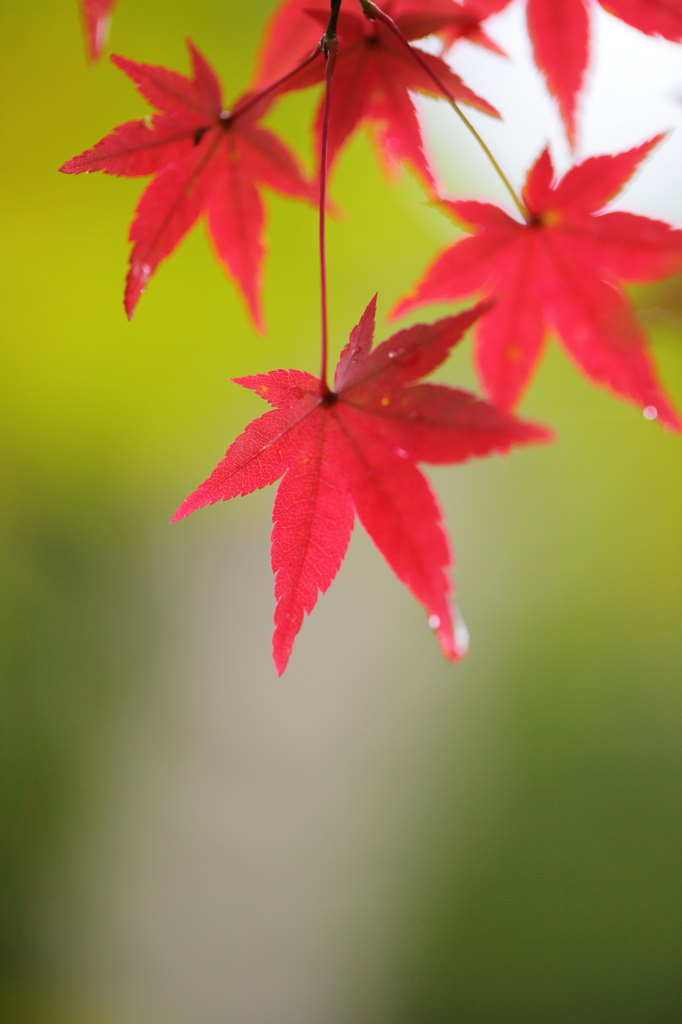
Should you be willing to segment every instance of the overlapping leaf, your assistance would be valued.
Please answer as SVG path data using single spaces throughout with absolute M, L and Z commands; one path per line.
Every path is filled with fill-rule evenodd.
M 140 92 L 159 112 L 142 119 L 122 124 L 91 149 L 68 161 L 60 170 L 69 173 L 100 171 L 114 175 L 135 176 L 156 175 L 139 200 L 129 235 L 133 244 L 125 293 L 125 309 L 130 318 L 150 276 L 162 260 L 168 256 L 201 214 L 205 213 L 218 256 L 239 285 L 256 325 L 262 326 L 260 296 L 264 243 L 265 211 L 259 190 L 263 185 L 289 196 L 313 199 L 315 192 L 289 150 L 274 134 L 257 123 L 268 105 L 264 101 L 251 102 L 248 95 L 236 101 L 231 111 L 224 110 L 220 85 L 211 67 L 193 45 L 189 44 L 193 75 L 191 79 L 171 70 L 113 56 L 112 61 L 131 78 Z
M 556 183 L 550 153 L 545 149 L 528 175 L 523 196 L 529 211 L 528 223 L 520 223 L 492 204 L 465 201 L 443 202 L 444 209 L 470 226 L 471 237 L 457 242 L 436 260 L 412 295 L 398 303 L 394 316 L 425 303 L 453 299 L 478 291 L 497 300 L 489 315 L 482 320 L 477 332 L 477 365 L 484 386 L 495 403 L 509 409 L 517 402 L 540 356 L 547 331 L 554 328 L 572 358 L 589 378 L 640 406 L 671 429 L 680 429 L 680 420 L 660 386 L 647 350 L 647 341 L 621 288 L 622 281 L 648 281 L 666 277 L 682 269 L 682 233 L 662 222 L 623 212 L 597 213 L 617 194 L 661 137 L 656 138 L 622 154 L 595 157 L 578 164 Z
M 329 136 L 329 160 L 331 166 L 344 145 L 361 123 L 367 125 L 375 141 L 378 155 L 389 173 L 399 161 L 410 165 L 430 187 L 434 186 L 433 174 L 425 155 L 423 139 L 411 93 L 440 94 L 433 80 L 383 23 L 367 19 L 358 3 L 342 5 L 338 25 L 339 50 L 335 70 Z M 280 6 L 269 26 L 261 56 L 258 85 L 286 72 L 316 44 L 329 20 L 329 0 L 289 0 Z M 394 21 L 407 40 L 416 40 L 444 29 L 462 29 L 462 12 L 449 0 L 385 0 L 381 7 Z M 468 88 L 441 57 L 420 52 L 420 56 L 457 99 L 495 116 L 498 111 Z M 300 88 L 322 81 L 323 68 L 316 64 L 287 84 L 287 88 Z M 316 122 L 317 152 L 322 130 L 322 111 L 320 107 Z
M 426 609 L 445 656 L 455 659 L 459 654 L 451 608 L 450 551 L 437 501 L 416 462 L 455 463 L 549 438 L 547 429 L 519 420 L 468 393 L 437 384 L 414 383 L 440 365 L 467 328 L 485 311 L 483 305 L 429 325 L 418 325 L 396 334 L 371 352 L 375 311 L 374 298 L 351 334 L 337 365 L 333 392 L 328 392 L 317 378 L 299 370 L 281 370 L 236 380 L 275 407 L 245 428 L 208 479 L 177 509 L 175 521 L 206 505 L 248 493 L 282 479 L 273 510 L 272 565 L 275 576 L 276 607 L 273 652 L 277 672 L 283 673 L 303 619 L 332 581 L 343 560 L 356 514 L 394 572 Z

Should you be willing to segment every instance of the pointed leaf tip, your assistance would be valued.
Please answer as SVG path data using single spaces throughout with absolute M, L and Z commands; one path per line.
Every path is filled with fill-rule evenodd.
M 528 172 L 523 189 L 523 199 L 531 214 L 540 214 L 545 210 L 550 200 L 553 191 L 555 172 L 549 146 L 545 146 Z
M 342 351 L 336 369 L 334 379 L 334 387 L 337 392 L 351 385 L 370 353 L 374 335 L 377 298 L 376 292 L 369 302 L 356 326 L 352 329 L 348 342 Z

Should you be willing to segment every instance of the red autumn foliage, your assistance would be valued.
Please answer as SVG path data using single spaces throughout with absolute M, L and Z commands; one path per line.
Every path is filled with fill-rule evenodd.
M 193 75 L 192 79 L 165 68 L 135 62 L 115 55 L 111 60 L 131 78 L 144 98 L 161 112 L 124 123 L 90 149 L 65 163 L 60 170 L 66 173 L 101 171 L 112 175 L 135 176 L 156 175 L 139 200 L 129 237 L 133 244 L 125 292 L 125 310 L 130 319 L 148 280 L 161 261 L 169 255 L 203 212 L 206 216 L 217 255 L 238 283 L 256 325 L 263 327 L 260 298 L 264 243 L 265 211 L 259 189 L 264 185 L 291 197 L 314 199 L 315 193 L 289 149 L 271 132 L 257 123 L 267 108 L 268 100 L 252 102 L 248 94 L 237 100 L 230 111 L 224 109 L 220 84 L 213 70 L 196 48 L 189 42 Z
M 356 514 L 397 576 L 425 608 L 447 658 L 463 654 L 455 625 L 449 576 L 450 548 L 438 503 L 417 463 L 454 463 L 550 438 L 549 430 L 512 415 L 538 361 L 548 332 L 554 331 L 587 377 L 629 400 L 673 430 L 682 423 L 658 383 L 644 335 L 622 290 L 623 282 L 659 280 L 682 269 L 682 231 L 639 215 L 603 211 L 661 137 L 626 152 L 586 159 L 557 181 L 548 149 L 528 172 L 521 199 L 456 103 L 467 103 L 497 117 L 497 112 L 464 84 L 446 61 L 411 44 L 428 36 L 439 36 L 444 50 L 463 38 L 503 54 L 483 23 L 511 0 L 384 0 L 380 7 L 366 0 L 284 0 L 271 19 L 254 88 L 226 110 L 215 72 L 191 43 L 192 78 L 168 69 L 112 57 L 157 112 L 122 125 L 61 168 L 64 172 L 154 177 L 140 199 L 130 231 L 132 247 L 124 308 L 130 318 L 150 276 L 203 213 L 218 255 L 239 286 L 256 326 L 263 326 L 260 300 L 265 226 L 262 186 L 299 199 L 319 198 L 323 368 L 320 379 L 299 370 L 280 370 L 235 380 L 274 407 L 248 425 L 207 480 L 177 509 L 175 521 L 206 505 L 248 493 L 280 480 L 273 512 L 272 557 L 276 602 L 273 654 L 278 673 L 284 672 L 303 619 L 332 581 L 344 558 Z M 433 194 L 436 182 L 425 153 L 413 92 L 446 97 L 481 144 L 515 202 L 521 220 L 486 202 L 440 200 L 443 211 L 466 224 L 469 235 L 438 257 L 412 295 L 397 304 L 395 315 L 423 304 L 480 293 L 486 301 L 462 314 L 398 332 L 372 351 L 376 300 L 371 301 L 340 357 L 332 391 L 327 385 L 327 290 L 324 216 L 328 171 L 360 124 L 368 126 L 386 171 L 406 163 Z M 589 56 L 591 0 L 526 0 L 527 23 L 536 61 L 560 107 L 570 144 L 575 145 L 578 101 Z M 259 123 L 276 97 L 324 82 L 327 87 L 315 119 L 316 162 L 322 170 L 318 189 L 309 182 L 285 144 Z M 418 381 L 440 365 L 472 324 L 476 324 L 476 367 L 494 405 L 462 390 Z M 647 34 L 682 40 L 682 7 L 667 0 L 597 0 L 606 10 Z M 100 55 L 114 0 L 81 0 L 91 57 Z
M 599 212 L 622 188 L 644 158 L 660 140 L 660 136 L 624 153 L 590 158 L 572 169 L 556 183 L 549 150 L 544 151 L 528 174 L 523 196 L 529 213 L 527 223 L 520 223 L 492 204 L 467 201 L 442 202 L 443 209 L 466 224 L 471 236 L 459 241 L 437 258 L 411 296 L 400 301 L 392 314 L 396 316 L 426 303 L 459 298 L 478 291 L 497 301 L 489 315 L 481 320 L 477 333 L 477 367 L 490 399 L 505 409 L 515 406 L 539 358 L 548 330 L 553 329 L 586 376 L 640 406 L 671 429 L 681 429 L 680 419 L 658 384 L 647 350 L 647 341 L 621 288 L 622 281 L 651 281 L 682 271 L 682 234 L 662 222 L 623 212 Z
M 342 6 L 338 24 L 339 49 L 334 78 L 334 89 L 329 130 L 329 161 L 331 166 L 348 140 L 362 123 L 367 125 L 376 144 L 376 151 L 387 171 L 392 172 L 398 162 L 407 163 L 431 188 L 436 185 L 425 154 L 422 135 L 411 92 L 440 95 L 434 82 L 383 23 L 367 19 L 358 3 Z M 279 7 L 269 26 L 261 56 L 257 85 L 262 86 L 284 73 L 316 45 L 329 19 L 329 0 L 290 0 Z M 463 29 L 461 13 L 450 0 L 386 0 L 381 9 L 391 16 L 407 40 L 415 40 L 448 28 L 454 31 Z M 467 87 L 442 58 L 420 51 L 420 57 L 447 87 L 456 100 L 475 107 L 493 116 L 499 116 L 495 108 Z M 324 69 L 317 63 L 287 84 L 287 89 L 297 89 L 323 81 Z M 316 148 L 319 153 L 323 114 L 321 104 L 316 119 Z
M 463 333 L 488 308 L 482 305 L 430 325 L 418 325 L 397 333 L 371 352 L 376 300 L 372 299 L 341 354 L 330 393 L 315 376 L 296 370 L 280 370 L 235 380 L 275 407 L 250 424 L 231 446 L 213 473 L 177 510 L 174 521 L 215 502 L 250 493 L 284 477 L 278 489 L 273 512 L 272 559 L 277 601 L 273 653 L 278 674 L 284 671 L 304 615 L 312 610 L 319 592 L 326 592 L 343 560 L 356 514 L 394 572 L 426 609 L 447 658 L 459 656 L 451 607 L 450 550 L 436 499 L 416 462 L 443 464 L 510 450 L 512 446 L 546 440 L 551 436 L 544 427 L 523 422 L 464 391 L 429 383 L 413 383 L 441 365 Z

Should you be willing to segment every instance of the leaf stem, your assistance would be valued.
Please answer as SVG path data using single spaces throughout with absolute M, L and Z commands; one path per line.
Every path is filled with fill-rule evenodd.
M 323 39 L 312 52 L 292 69 L 264 88 L 252 94 L 247 93 L 241 106 L 238 101 L 234 109 L 230 113 L 231 118 L 242 115 L 255 106 L 271 93 L 275 91 L 314 61 L 323 51 Z
M 341 0 L 330 0 L 330 4 L 331 10 L 330 17 L 326 31 L 322 41 L 322 45 L 324 48 L 326 42 L 336 38 L 336 31 L 341 5 Z
M 341 0 L 331 0 L 331 14 L 327 29 L 319 44 L 326 60 L 325 75 L 325 88 L 320 156 L 319 183 L 319 249 L 321 305 L 321 364 L 320 377 L 322 397 L 329 398 L 332 393 L 327 381 L 328 344 L 327 274 L 326 251 L 326 218 L 328 145 L 330 110 L 333 76 L 338 50 L 338 42 L 336 36 L 336 27 L 341 4 Z
M 447 100 L 457 115 L 483 151 L 511 198 L 520 215 L 526 221 L 530 221 L 530 214 L 488 146 L 474 126 L 462 110 L 449 89 L 437 73 L 433 71 L 417 49 L 411 46 L 409 42 L 393 19 L 385 13 L 370 0 L 360 0 L 365 15 L 371 20 L 377 20 L 385 24 L 401 43 L 411 54 L 415 60 L 437 87 L 439 91 Z

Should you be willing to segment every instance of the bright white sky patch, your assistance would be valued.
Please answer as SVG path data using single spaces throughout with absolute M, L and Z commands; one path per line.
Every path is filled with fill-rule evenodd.
M 630 149 L 661 131 L 672 130 L 670 135 L 651 155 L 615 205 L 648 215 L 678 222 L 682 219 L 682 63 L 680 46 L 661 39 L 648 37 L 605 12 L 597 3 L 590 4 L 592 32 L 591 59 L 579 110 L 578 158 Z M 555 103 L 549 97 L 541 74 L 534 65 L 525 23 L 525 5 L 518 3 L 486 23 L 491 36 L 509 52 L 509 61 L 465 42 L 451 51 L 453 65 L 469 87 L 498 107 L 504 119 L 500 122 L 466 109 L 515 187 L 519 188 L 526 170 L 549 140 L 555 165 L 562 172 L 572 163 Z M 427 100 L 419 103 L 425 117 L 428 146 L 445 187 L 453 192 L 458 175 L 453 170 L 461 160 L 476 182 L 475 196 L 506 205 L 506 195 L 482 154 L 446 105 Z

